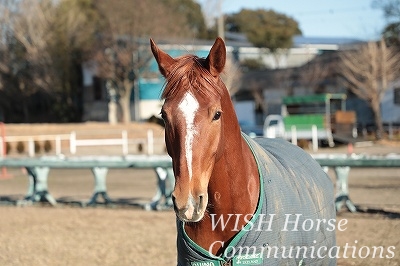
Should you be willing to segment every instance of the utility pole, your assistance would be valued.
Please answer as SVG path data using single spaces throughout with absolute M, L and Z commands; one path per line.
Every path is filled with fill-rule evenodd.
M 225 39 L 224 28 L 224 16 L 222 10 L 222 4 L 223 0 L 218 0 L 218 20 L 217 24 L 218 30 L 218 36 L 223 39 Z

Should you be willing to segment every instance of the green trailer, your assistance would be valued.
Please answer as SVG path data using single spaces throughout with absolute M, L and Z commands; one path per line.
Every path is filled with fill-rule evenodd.
M 283 98 L 281 115 L 268 115 L 264 124 L 264 137 L 281 137 L 287 139 L 315 139 L 326 142 L 333 147 L 335 138 L 346 139 L 357 137 L 356 124 L 356 116 L 354 111 L 346 111 L 346 94 L 317 94 L 313 95 L 289 96 Z

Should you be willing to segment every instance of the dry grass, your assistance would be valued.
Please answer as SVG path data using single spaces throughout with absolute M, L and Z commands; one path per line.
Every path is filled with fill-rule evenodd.
M 138 208 L 136 204 L 150 201 L 156 190 L 156 179 L 153 170 L 114 169 L 110 171 L 107 177 L 107 184 L 109 195 L 116 202 L 128 202 L 128 205 L 116 205 L 112 208 L 98 207 L 85 209 L 69 204 L 61 204 L 55 208 L 40 204 L 25 207 L 7 206 L 0 206 L 0 265 L 30 265 L 34 266 L 51 265 L 74 265 L 78 266 L 105 265 L 176 265 L 176 246 L 175 216 L 173 211 L 157 212 L 148 212 Z M 337 265 L 400 265 L 400 181 L 398 169 L 351 169 L 349 183 L 350 196 L 354 203 L 365 209 L 373 209 L 387 211 L 380 213 L 362 213 L 352 214 L 345 211 L 339 214 L 338 219 L 348 219 L 347 228 L 343 231 L 337 231 L 337 245 L 343 247 L 347 244 L 356 248 L 356 258 L 352 258 L 353 248 L 349 248 L 347 254 L 348 258 L 340 258 Z M 49 191 L 57 200 L 88 201 L 93 191 L 93 176 L 87 168 L 79 170 L 51 170 L 49 177 Z M 111 126 L 101 123 L 91 123 L 84 125 L 7 125 L 8 134 L 25 134 L 35 132 L 66 132 L 74 130 L 125 128 L 123 125 Z M 14 178 L 0 180 L 0 197 L 13 199 L 23 199 L 28 183 L 26 176 L 18 169 L 9 169 Z M 393 143 L 381 142 L 369 147 L 354 148 L 355 153 L 385 154 L 400 151 Z M 384 246 L 383 256 L 390 255 L 386 250 L 390 247 L 394 247 L 394 258 L 372 258 L 372 254 L 364 259 L 359 258 L 359 250 L 363 256 L 367 250 L 364 246 L 371 248 L 375 246 Z M 132 130 L 152 128 L 158 126 L 145 124 L 133 124 Z M 346 146 L 333 149 L 323 149 L 319 152 L 346 152 Z

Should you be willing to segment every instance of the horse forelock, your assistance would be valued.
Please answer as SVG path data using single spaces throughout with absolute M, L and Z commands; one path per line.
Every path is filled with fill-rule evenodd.
M 205 58 L 200 58 L 194 55 L 184 55 L 186 56 L 179 57 L 174 65 L 172 71 L 167 76 L 165 85 L 161 97 L 162 99 L 166 99 L 174 97 L 177 94 L 181 92 L 187 92 L 198 93 L 205 98 L 216 97 L 221 97 L 224 85 L 220 79 L 216 83 L 215 79 L 205 67 Z

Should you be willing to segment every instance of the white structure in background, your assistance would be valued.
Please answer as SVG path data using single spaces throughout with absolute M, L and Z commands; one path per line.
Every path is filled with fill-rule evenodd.
M 381 102 L 381 111 L 382 119 L 384 123 L 400 123 L 400 79 L 398 79 L 390 85 L 390 88 L 386 91 L 384 96 Z
M 244 101 L 236 102 L 235 100 L 234 104 L 234 108 L 235 108 L 239 124 L 247 126 L 255 126 L 255 115 L 254 111 L 250 112 L 247 111 L 250 110 L 255 110 L 255 102 L 253 101 Z

